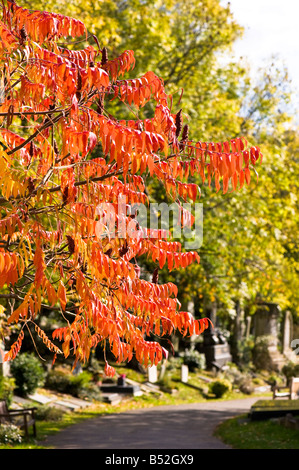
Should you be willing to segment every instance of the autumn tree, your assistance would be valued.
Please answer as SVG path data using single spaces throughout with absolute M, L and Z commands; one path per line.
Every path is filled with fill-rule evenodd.
M 172 95 L 168 94 L 162 78 L 150 71 L 131 79 L 135 64 L 134 51 L 126 50 L 117 57 L 111 57 L 95 35 L 90 35 L 82 21 L 57 13 L 33 11 L 9 1 L 4 4 L 1 23 L 1 126 L 0 175 L 1 199 L 0 297 L 5 308 L 6 324 L 19 327 L 18 337 L 5 357 L 12 360 L 20 351 L 25 329 L 39 337 L 54 355 L 74 356 L 74 363 L 87 361 L 91 350 L 99 345 L 109 347 L 117 362 L 129 360 L 134 356 L 145 365 L 158 363 L 167 352 L 157 341 L 147 339 L 151 333 L 157 337 L 169 335 L 176 330 L 183 334 L 200 334 L 208 325 L 208 319 L 194 319 L 190 313 L 181 310 L 177 297 L 177 287 L 171 282 L 159 283 L 158 271 L 165 266 L 171 271 L 200 261 L 197 251 L 186 251 L 183 245 L 171 239 L 167 231 L 140 225 L 131 209 L 134 204 L 151 205 L 146 186 L 146 176 L 159 181 L 171 201 L 180 207 L 179 223 L 183 225 L 193 218 L 184 207 L 184 202 L 197 202 L 200 195 L 198 185 L 188 181 L 189 176 L 199 175 L 201 182 L 225 192 L 238 190 L 250 182 L 251 170 L 261 158 L 259 147 L 249 147 L 243 136 L 221 142 L 206 142 L 189 138 L 187 124 L 181 109 L 173 109 Z M 55 329 L 52 339 L 48 337 L 39 322 L 41 311 L 59 311 L 65 326 Z M 156 265 L 151 279 L 142 278 L 137 260 L 146 254 Z M 152 106 L 152 115 L 141 119 L 139 113 L 150 102 Z M 123 107 L 116 107 L 120 115 L 111 115 L 109 104 L 117 100 Z M 105 374 L 113 375 L 114 371 L 106 360 Z M 121 117 L 121 109 L 130 110 L 130 119 Z
M 84 19 L 90 33 L 96 34 L 101 44 L 106 45 L 114 56 L 127 47 L 134 50 L 137 63 L 132 73 L 142 74 L 146 70 L 153 70 L 164 79 L 168 92 L 172 95 L 174 109 L 183 108 L 184 118 L 189 125 L 189 136 L 200 135 L 203 140 L 225 140 L 227 135 L 233 136 L 244 135 L 265 150 L 266 158 L 259 172 L 259 182 L 243 189 L 242 199 L 229 192 L 224 196 L 207 185 L 201 186 L 201 200 L 204 210 L 204 239 L 199 252 L 202 262 L 191 265 L 188 270 L 178 269 L 169 273 L 167 269 L 159 271 L 160 283 L 171 281 L 180 286 L 178 297 L 183 306 L 194 300 L 196 315 L 205 316 L 205 307 L 212 301 L 217 303 L 217 314 L 222 326 L 230 330 L 236 314 L 236 304 L 245 309 L 247 314 L 255 312 L 257 300 L 277 302 L 281 308 L 291 310 L 295 319 L 298 315 L 298 277 L 297 256 L 293 239 L 298 230 L 297 204 L 298 198 L 298 169 L 296 139 L 288 137 L 298 134 L 297 124 L 291 122 L 294 114 L 291 90 L 287 72 L 276 57 L 269 60 L 258 73 L 252 73 L 245 59 L 236 61 L 229 48 L 242 31 L 230 11 L 229 3 L 216 0 L 161 1 L 157 0 L 104 0 L 99 2 L 79 1 L 68 3 L 59 0 L 23 2 L 31 8 L 58 8 L 62 13 Z M 146 178 L 147 188 L 152 201 L 166 200 L 165 193 L 156 178 Z M 153 107 L 151 101 L 138 111 L 140 118 L 149 115 Z M 143 258 L 140 262 L 143 274 L 154 269 L 154 265 Z M 111 101 L 108 109 L 118 110 L 118 101 Z M 200 176 L 196 173 L 190 181 L 200 184 Z M 122 116 L 128 116 L 131 111 L 122 109 Z

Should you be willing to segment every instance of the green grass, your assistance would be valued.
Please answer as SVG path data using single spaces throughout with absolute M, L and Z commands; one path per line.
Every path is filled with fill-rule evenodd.
M 251 421 L 247 420 L 245 415 L 230 419 L 219 425 L 215 432 L 215 436 L 221 439 L 222 441 L 236 449 L 299 449 L 299 431 L 287 428 L 272 420 L 258 421 Z

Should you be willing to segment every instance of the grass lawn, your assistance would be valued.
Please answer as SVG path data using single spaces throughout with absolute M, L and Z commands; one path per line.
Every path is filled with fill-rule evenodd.
M 299 431 L 287 428 L 272 420 L 254 421 L 247 420 L 245 415 L 243 416 L 234 418 L 226 421 L 219 425 L 214 435 L 219 438 L 225 443 L 230 445 L 235 449 L 299 449 Z

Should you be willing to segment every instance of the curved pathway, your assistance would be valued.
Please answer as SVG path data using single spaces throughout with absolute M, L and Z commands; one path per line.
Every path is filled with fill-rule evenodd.
M 41 444 L 57 449 L 230 449 L 213 435 L 214 430 L 219 423 L 234 416 L 248 412 L 252 404 L 258 401 L 257 397 L 245 399 L 226 401 L 217 401 L 171 406 L 162 406 L 141 409 L 97 417 L 72 426 L 47 439 Z

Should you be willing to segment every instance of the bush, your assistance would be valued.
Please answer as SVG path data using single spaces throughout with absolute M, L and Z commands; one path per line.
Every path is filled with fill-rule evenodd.
M 52 390 L 62 393 L 68 393 L 70 387 L 71 373 L 67 370 L 66 369 L 61 367 L 61 368 L 54 369 L 49 372 L 46 378 L 46 387 Z
M 254 338 L 253 336 L 249 336 L 249 337 L 237 342 L 238 353 L 239 355 L 239 360 L 242 365 L 249 365 L 252 361 L 253 356 L 253 352 L 255 344 Z
M 166 372 L 164 376 L 158 381 L 158 385 L 160 386 L 162 390 L 167 391 L 177 390 L 177 388 L 173 383 L 171 374 L 168 372 Z
M 80 398 L 82 397 L 83 398 L 92 382 L 92 374 L 88 372 L 84 371 L 77 375 L 73 375 L 70 377 L 69 390 L 68 394 L 69 393 Z
M 98 386 L 93 382 L 91 382 L 87 384 L 82 386 L 81 387 L 78 391 L 78 395 L 77 393 L 78 398 L 90 400 L 95 400 L 100 401 L 102 398 L 102 394 Z
M 5 444 L 14 444 L 21 443 L 22 441 L 22 436 L 20 430 L 17 426 L 10 424 L 2 424 L 4 425 L 0 425 L 0 443 Z
M 45 405 L 41 405 L 39 406 L 38 406 L 35 412 L 35 417 L 37 420 L 44 421 L 50 421 L 55 422 L 60 421 L 65 414 L 66 412 L 63 410 L 59 408 L 53 406 Z
M 96 383 L 100 380 L 101 380 L 104 375 L 104 372 L 102 364 L 95 358 L 93 356 L 89 363 L 87 370 L 92 374 L 92 380 Z
M 99 387 L 94 383 L 93 379 L 93 375 L 88 372 L 84 371 L 79 374 L 70 378 L 70 394 L 82 399 L 87 399 L 92 400 L 90 399 L 101 400 L 101 393 Z
M 224 377 L 227 380 L 232 384 L 232 387 L 238 388 L 242 393 L 249 394 L 253 393 L 254 389 L 254 386 L 252 378 L 250 374 L 248 373 L 244 373 L 239 370 L 235 367 L 232 367 L 226 371 Z
M 210 392 L 216 396 L 216 398 L 221 398 L 223 395 L 232 390 L 232 386 L 230 382 L 228 380 L 224 379 L 219 379 L 214 381 L 209 384 L 209 388 Z
M 273 344 L 273 336 L 269 335 L 265 335 L 257 338 L 252 352 L 253 354 L 253 362 L 255 366 L 258 370 L 265 370 L 269 371 L 273 370 L 273 366 L 271 358 L 269 351 L 269 347 Z
M 186 349 L 182 356 L 183 360 L 183 363 L 188 366 L 188 367 L 191 372 L 195 370 L 196 369 L 201 369 L 205 368 L 205 358 L 204 354 L 200 354 L 197 350 L 193 349 L 188 350 Z
M 0 400 L 5 400 L 7 404 L 8 407 L 12 404 L 13 394 L 15 387 L 15 380 L 12 378 L 5 377 L 1 375 L 0 376 Z
M 73 375 L 70 370 L 62 367 L 55 369 L 51 370 L 48 375 L 46 381 L 46 385 L 48 388 L 61 393 L 69 394 L 76 397 L 81 398 L 96 399 L 100 399 L 101 394 L 99 388 L 93 381 L 93 377 L 91 373 L 84 371 L 77 375 Z
M 16 390 L 20 396 L 25 397 L 35 392 L 38 387 L 44 385 L 45 379 L 45 373 L 41 364 L 39 360 L 35 355 L 31 354 L 23 353 L 16 357 L 12 362 L 10 368 L 11 373 L 15 380 Z
M 298 377 L 299 375 L 299 364 L 296 364 L 292 362 L 290 362 L 283 366 L 282 371 L 282 372 L 286 378 L 287 383 L 289 383 L 289 382 L 292 377 Z
M 242 393 L 250 395 L 251 394 L 254 392 L 254 387 L 253 382 L 250 376 L 246 375 L 244 375 L 240 381 L 239 385 L 239 389 Z

